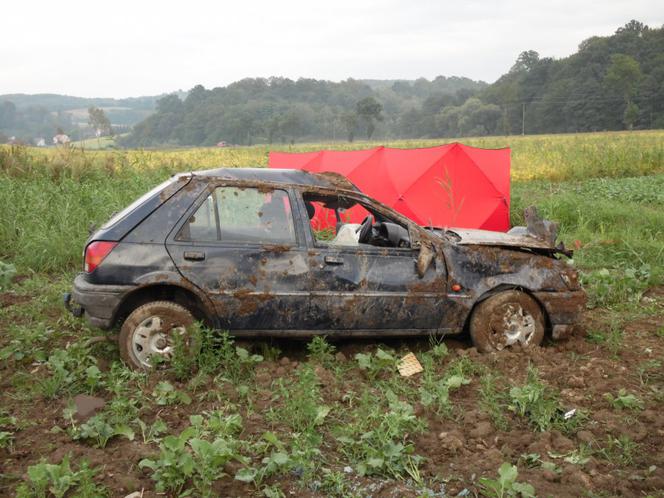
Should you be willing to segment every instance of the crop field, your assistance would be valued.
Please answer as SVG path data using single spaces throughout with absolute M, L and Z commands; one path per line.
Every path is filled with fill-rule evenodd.
M 194 327 L 200 349 L 194 357 L 177 354 L 167 371 L 136 373 L 120 363 L 117 346 L 65 311 L 60 301 L 82 265 L 81 254 L 88 230 L 173 173 L 222 166 L 265 166 L 268 146 L 163 150 L 108 150 L 0 148 L 0 496 L 45 497 L 189 496 L 498 497 L 519 496 L 664 497 L 664 132 L 649 132 L 478 138 L 460 140 L 475 147 L 512 147 L 512 223 L 521 224 L 523 208 L 533 204 L 548 218 L 560 222 L 562 239 L 572 250 L 590 298 L 581 329 L 574 337 L 533 350 L 478 354 L 466 336 L 393 340 L 234 341 L 230 336 Z M 104 405 L 88 420 L 79 419 L 73 399 L 82 394 L 104 399 Z M 423 372 L 407 378 L 398 375 L 396 361 L 412 351 L 423 365 Z M 371 147 L 375 143 L 274 146 L 273 150 Z M 435 141 L 399 141 L 387 145 L 401 147 L 433 146 Z

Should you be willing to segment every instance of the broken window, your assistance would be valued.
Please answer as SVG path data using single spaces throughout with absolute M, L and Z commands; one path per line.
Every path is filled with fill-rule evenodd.
M 363 246 L 394 247 L 401 248 L 410 247 L 408 232 L 407 228 L 392 220 L 356 199 L 341 195 L 337 196 L 314 193 L 304 193 L 303 198 L 316 244 L 323 246 Z
M 219 187 L 203 201 L 201 205 L 185 224 L 178 235 L 179 240 L 259 243 L 294 244 L 296 240 L 291 208 L 287 192 L 283 190 L 269 190 L 253 188 Z

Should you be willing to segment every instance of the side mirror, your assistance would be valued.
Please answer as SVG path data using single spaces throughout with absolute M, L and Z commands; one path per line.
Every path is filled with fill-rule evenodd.
M 416 264 L 417 273 L 419 278 L 423 278 L 434 259 L 435 254 L 432 248 L 427 244 L 421 244 Z

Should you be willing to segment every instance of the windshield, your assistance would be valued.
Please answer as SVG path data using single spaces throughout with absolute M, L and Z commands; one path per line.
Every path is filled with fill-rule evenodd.
M 168 185 L 177 179 L 177 177 L 172 177 L 152 189 L 136 200 L 124 209 L 112 216 L 112 217 L 101 229 L 108 229 L 144 203 L 151 198 L 163 190 Z

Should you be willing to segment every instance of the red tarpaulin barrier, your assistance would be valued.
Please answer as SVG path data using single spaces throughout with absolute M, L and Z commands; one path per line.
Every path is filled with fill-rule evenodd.
M 364 193 L 388 205 L 423 226 L 473 228 L 501 231 L 509 230 L 510 194 L 510 148 L 492 150 L 476 148 L 457 143 L 434 147 L 414 149 L 400 149 L 381 147 L 366 150 L 346 151 L 321 151 L 305 153 L 270 152 L 269 167 L 298 169 L 313 172 L 337 172 L 348 178 Z M 351 214 L 351 221 L 360 222 L 363 213 Z

